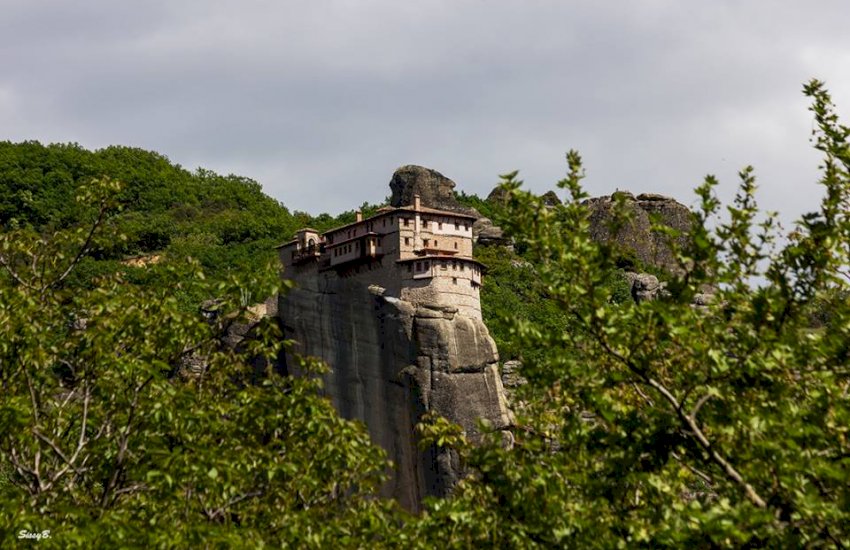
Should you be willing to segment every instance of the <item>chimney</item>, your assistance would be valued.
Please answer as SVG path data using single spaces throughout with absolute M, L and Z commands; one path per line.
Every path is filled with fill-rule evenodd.
M 414 209 L 415 211 L 419 211 L 421 207 L 420 196 L 419 194 L 415 194 L 414 197 Z
M 356 222 L 360 222 L 363 220 L 363 216 L 362 211 L 358 210 L 356 213 Z

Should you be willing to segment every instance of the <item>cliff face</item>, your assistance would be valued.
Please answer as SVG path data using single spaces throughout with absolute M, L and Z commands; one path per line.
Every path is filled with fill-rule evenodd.
M 423 222 L 418 214 L 361 221 L 370 238 L 380 242 L 381 255 L 340 262 L 336 247 L 350 248 L 359 235 L 356 228 L 340 230 L 336 244 L 330 239 L 337 233 L 326 233 L 325 249 L 318 257 L 298 256 L 297 240 L 281 246 L 281 260 L 287 268 L 283 276 L 293 280 L 297 286 L 279 299 L 279 315 L 286 337 L 296 342 L 293 352 L 320 358 L 333 369 L 324 378 L 325 391 L 343 417 L 364 421 L 373 441 L 386 450 L 395 467 L 383 492 L 410 510 L 418 510 L 424 496 L 446 496 L 462 474 L 456 455 L 440 449 L 420 449 L 414 428 L 425 413 L 432 411 L 460 425 L 473 442 L 480 437 L 478 423 L 481 418 L 497 429 L 506 429 L 513 423 L 498 370 L 498 351 L 482 319 L 478 291 L 480 267 L 461 260 L 472 253 L 472 232 L 466 234 L 467 219 L 450 221 L 433 213 L 421 215 L 434 218 Z M 437 172 L 415 165 L 398 168 L 390 183 L 393 207 L 409 206 L 417 195 L 423 207 L 467 214 L 471 211 L 457 203 L 453 193 L 454 183 Z M 436 248 L 438 239 L 448 250 L 428 261 L 424 247 L 420 252 L 422 260 L 403 264 L 401 249 L 413 235 L 414 242 L 422 231 Z M 285 358 L 288 371 L 297 371 L 292 356 Z
M 333 272 L 325 272 L 316 277 L 299 281 L 299 287 L 280 299 L 280 313 L 287 337 L 297 341 L 296 352 L 324 359 L 333 369 L 325 378 L 325 390 L 343 417 L 362 420 L 366 424 L 374 442 L 386 450 L 395 467 L 383 494 L 396 498 L 407 509 L 417 510 L 424 495 L 446 495 L 461 474 L 454 456 L 443 451 L 419 449 L 414 427 L 425 411 L 434 411 L 461 425 L 474 440 L 478 436 L 477 421 L 484 418 L 498 429 L 509 427 L 511 418 L 498 372 L 496 347 L 482 321 L 459 313 L 456 308 L 423 302 L 414 304 L 386 294 L 385 290 L 360 277 L 339 277 Z M 292 368 L 292 358 L 287 356 L 287 364 Z

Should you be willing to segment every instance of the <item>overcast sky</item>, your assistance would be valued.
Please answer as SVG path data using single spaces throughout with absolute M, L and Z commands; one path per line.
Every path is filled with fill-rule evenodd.
M 808 144 L 813 123 L 800 87 L 812 76 L 826 81 L 846 124 L 850 121 L 850 1 L 777 0 L 661 0 L 603 1 L 485 0 L 122 1 L 0 0 L 0 139 L 75 142 L 92 149 L 118 144 L 154 149 L 187 168 L 201 167 L 251 177 L 291 209 L 334 213 L 385 198 L 391 173 L 402 164 L 419 164 L 434 168 L 456 181 L 459 189 L 487 196 L 501 174 L 518 168 L 530 189 L 541 192 L 552 188 L 565 171 L 564 152 L 575 147 L 585 157 L 588 190 L 596 196 L 618 189 L 669 194 L 690 205 L 693 189 L 708 172 L 720 176 L 725 197 L 734 187 L 737 170 L 750 163 L 757 168 L 763 206 L 782 211 L 786 219 L 817 206 L 817 155 Z

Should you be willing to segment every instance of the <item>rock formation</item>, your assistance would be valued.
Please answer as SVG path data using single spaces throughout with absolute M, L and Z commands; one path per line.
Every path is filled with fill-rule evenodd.
M 473 237 L 477 243 L 486 246 L 498 245 L 508 247 L 513 247 L 511 239 L 505 236 L 503 230 L 494 224 L 489 218 L 481 217 L 474 223 L 472 228 L 473 232 Z
M 417 166 L 405 166 L 397 170 L 390 181 L 393 208 L 385 209 L 371 217 L 322 234 L 306 228 L 278 249 L 286 278 L 293 280 L 297 286 L 280 298 L 278 312 L 286 337 L 296 342 L 293 353 L 318 357 L 332 368 L 324 377 L 324 390 L 342 416 L 364 422 L 374 442 L 384 448 L 395 466 L 382 492 L 410 510 L 418 510 L 424 496 L 446 496 L 463 473 L 453 452 L 439 448 L 421 449 L 414 428 L 426 412 L 434 412 L 460 425 L 472 441 L 480 439 L 479 421 L 484 420 L 495 430 L 505 430 L 513 423 L 498 369 L 498 351 L 481 317 L 479 296 L 480 268 L 472 256 L 473 225 L 470 210 L 456 202 L 453 182 L 435 171 Z M 297 360 L 288 354 L 284 364 L 288 372 L 298 374 Z
M 656 215 L 660 223 L 684 233 L 689 232 L 693 221 L 693 215 L 687 207 L 671 198 L 662 195 L 646 193 L 635 196 L 628 192 L 620 191 L 610 196 L 588 199 L 585 204 L 591 209 L 590 221 L 592 237 L 597 241 L 614 245 L 626 257 L 632 255 L 634 259 L 645 265 L 650 265 L 671 272 L 680 270 L 671 251 L 667 235 L 652 230 L 651 217 Z M 611 223 L 614 217 L 614 210 L 618 194 L 624 199 L 624 206 L 631 219 L 625 225 L 612 232 Z M 682 236 L 677 239 L 677 244 L 684 245 L 686 237 Z
M 390 206 L 397 207 L 413 204 L 414 195 L 419 195 L 423 206 L 437 209 L 469 214 L 480 218 L 480 213 L 475 209 L 461 205 L 454 196 L 455 182 L 435 170 L 415 165 L 406 165 L 397 169 L 394 173 L 389 184 L 392 192 Z
M 302 282 L 281 299 L 280 312 L 287 336 L 298 343 L 295 351 L 322 359 L 333 368 L 325 378 L 325 391 L 343 416 L 364 421 L 374 441 L 386 450 L 396 467 L 383 494 L 396 498 L 406 509 L 417 510 L 423 497 L 430 495 L 447 495 L 461 474 L 456 459 L 451 453 L 436 449 L 420 450 L 414 429 L 424 412 L 433 411 L 461 425 L 473 441 L 479 436 L 478 419 L 484 419 L 497 430 L 510 426 L 511 417 L 498 371 L 498 353 L 482 320 L 459 314 L 456 308 L 426 303 L 414 304 L 385 294 L 384 289 L 358 277 L 342 278 L 329 273 L 325 276 Z M 287 365 L 293 369 L 293 357 L 287 356 Z
M 550 190 L 543 194 L 541 198 L 545 206 L 550 207 L 554 207 L 562 204 L 562 202 L 558 196 L 554 191 Z

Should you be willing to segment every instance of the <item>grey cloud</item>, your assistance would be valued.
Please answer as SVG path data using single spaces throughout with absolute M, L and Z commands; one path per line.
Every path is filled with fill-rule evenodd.
M 662 192 L 690 202 L 690 190 L 709 171 L 724 178 L 723 194 L 731 193 L 737 169 L 754 163 L 762 176 L 764 204 L 794 216 L 815 205 L 817 156 L 808 150 L 809 117 L 799 88 L 812 75 L 826 79 L 844 112 L 850 113 L 850 81 L 840 60 L 850 59 L 844 2 L 820 2 L 816 9 L 797 2 L 678 2 L 654 0 L 627 3 L 455 0 L 416 2 L 363 1 L 257 2 L 155 2 L 11 3 L 0 23 L 0 52 L 5 60 L 0 80 L 0 124 L 9 140 L 77 141 L 92 148 L 118 143 L 155 149 L 187 167 L 202 166 L 252 177 L 264 184 L 266 191 L 295 209 L 339 211 L 384 198 L 392 169 L 406 163 L 428 164 L 456 180 L 462 189 L 486 195 L 501 173 L 519 168 L 532 190 L 544 191 L 564 174 L 563 151 L 578 147 L 586 157 L 590 192 L 605 193 L 618 187 Z

